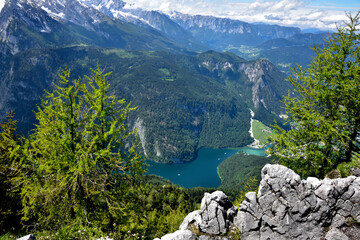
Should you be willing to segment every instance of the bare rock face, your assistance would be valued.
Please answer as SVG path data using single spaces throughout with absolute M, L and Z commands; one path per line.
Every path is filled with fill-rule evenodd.
M 283 240 L 287 239 L 298 240 L 317 240 L 321 239 L 332 240 L 360 240 L 360 226 L 354 222 L 360 222 L 360 177 L 353 176 L 345 178 L 319 180 L 313 176 L 301 181 L 300 176 L 284 166 L 267 164 L 262 170 L 262 180 L 260 184 L 258 193 L 252 192 L 247 193 L 244 200 L 237 210 L 223 192 L 217 191 L 211 194 L 206 193 L 201 204 L 201 209 L 190 213 L 184 220 L 180 227 L 180 231 L 192 231 L 191 238 L 163 238 L 167 239 L 207 239 L 216 240 L 235 239 L 230 229 L 238 229 L 241 233 L 241 240 Z
M 220 191 L 216 191 L 211 194 L 206 193 L 201 203 L 201 209 L 193 212 L 188 215 L 184 220 L 180 227 L 180 230 L 192 230 L 196 229 L 201 235 L 212 235 L 210 236 L 219 235 L 224 235 L 228 233 L 229 227 L 233 224 L 233 220 L 237 212 L 236 208 L 224 193 Z
M 153 240 L 196 240 L 198 239 L 196 235 L 192 232 L 189 230 L 179 230 L 173 233 L 168 234 L 164 236 L 161 239 L 157 238 Z
M 315 239 L 321 239 L 324 235 L 324 227 L 337 228 L 342 226 L 350 219 L 360 220 L 360 179 L 353 176 L 342 179 L 325 179 L 321 181 L 316 178 L 311 177 L 306 180 L 301 180 L 299 175 L 295 174 L 292 170 L 280 165 L 271 165 L 267 164 L 262 170 L 262 179 L 257 196 L 255 193 L 248 193 L 245 200 L 239 207 L 239 211 L 234 221 L 235 226 L 239 228 L 242 234 L 242 239 Z
M 325 240 L 349 240 L 349 238 L 343 233 L 338 229 L 336 228 L 334 228 L 327 232 L 327 233 L 325 237 Z

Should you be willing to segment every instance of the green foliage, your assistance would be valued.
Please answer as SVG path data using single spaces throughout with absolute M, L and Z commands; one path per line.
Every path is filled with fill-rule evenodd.
M 228 239 L 231 240 L 237 240 L 241 239 L 241 231 L 236 227 L 232 227 L 229 232 L 228 235 Z
M 92 230 L 95 226 L 106 232 L 113 228 L 114 221 L 125 221 L 126 207 L 121 202 L 129 188 L 135 188 L 135 178 L 144 172 L 144 159 L 138 152 L 138 143 L 134 137 L 132 131 L 128 131 L 124 123 L 128 113 L 134 109 L 123 100 L 118 100 L 112 95 L 108 95 L 109 84 L 106 80 L 107 74 L 103 74 L 98 65 L 90 77 L 84 77 L 87 81 L 83 83 L 81 79 L 70 80 L 70 70 L 66 69 L 60 76 L 59 85 L 54 84 L 54 92 L 49 92 L 36 113 L 37 124 L 33 134 L 29 138 L 24 145 L 26 155 L 22 161 L 22 165 L 29 171 L 23 171 L 17 180 L 21 189 L 21 196 L 23 207 L 23 223 L 43 229 L 71 229 L 64 231 L 73 234 L 88 226 Z
M 0 235 L 0 240 L 17 239 L 16 238 L 16 236 L 10 233 L 5 233 L 7 234 Z
M 249 192 L 257 192 L 257 191 L 259 187 L 259 180 L 258 180 L 254 177 L 249 177 L 245 182 L 242 189 L 240 191 L 235 200 L 233 203 L 235 206 L 239 206 L 245 199 L 245 195 Z
M 196 187 L 192 188 L 186 189 L 187 193 L 189 194 L 191 198 L 194 202 L 199 204 L 204 196 L 204 195 L 206 192 L 210 193 L 215 191 L 218 189 L 214 188 L 209 188 L 199 187 Z
M 161 79 L 163 80 L 170 81 L 175 81 L 176 77 L 177 76 L 172 76 L 169 70 L 165 68 L 160 68 L 159 71 L 162 75 Z
M 296 34 L 291 37 L 287 38 L 279 38 L 271 39 L 255 47 L 243 45 L 238 47 L 229 46 L 227 50 L 235 53 L 239 56 L 244 58 L 248 60 L 257 59 L 267 59 L 279 68 L 283 72 L 290 75 L 289 67 L 293 68 L 298 64 L 302 66 L 306 66 L 310 64 L 312 57 L 315 57 L 315 53 L 310 48 L 315 44 L 322 45 L 325 41 L 329 35 L 328 33 L 302 33 L 300 34 Z
M 357 169 L 360 171 L 360 153 L 358 152 L 356 152 L 355 154 L 354 152 L 351 162 L 347 162 L 341 163 L 337 166 L 337 169 L 340 173 L 342 178 L 343 177 L 347 177 L 351 175 L 353 175 L 353 171 Z
M 349 16 L 349 20 L 344 27 L 338 27 L 338 32 L 333 34 L 322 48 L 314 47 L 316 55 L 308 69 L 298 68 L 294 69 L 293 76 L 288 78 L 298 92 L 298 97 L 287 96 L 284 100 L 289 121 L 293 126 L 288 132 L 275 125 L 277 132 L 273 139 L 273 145 L 268 152 L 276 157 L 278 162 L 291 168 L 304 176 L 313 176 L 322 177 L 327 173 L 336 168 L 339 163 L 350 162 L 353 153 L 359 152 L 360 106 L 360 90 L 359 79 L 360 69 L 359 46 L 359 12 L 355 17 Z
M 191 200 L 189 196 L 184 189 L 169 185 L 162 185 L 164 186 L 153 187 L 148 189 L 146 193 L 146 198 L 141 202 L 145 208 L 143 213 L 146 215 L 147 219 L 146 235 L 153 237 L 160 237 L 169 232 L 173 232 L 177 230 L 185 217 L 189 212 L 193 211 L 195 207 Z
M 259 140 L 259 144 L 262 145 L 266 145 L 269 143 L 269 139 L 271 135 L 272 131 L 271 129 L 261 122 L 257 120 L 254 120 L 252 124 L 252 128 L 253 134 L 255 139 Z
M 266 61 L 247 62 L 233 54 L 225 53 L 208 52 L 192 56 L 158 52 L 129 51 L 116 49 L 107 49 L 88 47 L 71 47 L 51 49 L 36 49 L 20 53 L 13 57 L 14 66 L 13 70 L 14 74 L 13 81 L 27 83 L 31 88 L 16 87 L 8 91 L 13 92 L 15 99 L 26 95 L 30 99 L 36 99 L 43 94 L 43 89 L 52 90 L 49 86 L 47 79 L 54 79 L 65 63 L 70 66 L 74 76 L 81 76 L 88 73 L 88 66 L 95 67 L 97 58 L 101 62 L 107 62 L 107 70 L 113 73 L 107 78 L 111 84 L 111 92 L 119 98 L 125 98 L 139 108 L 129 113 L 127 124 L 132 125 L 137 121 L 143 130 L 145 150 L 149 159 L 160 162 L 189 161 L 194 159 L 198 150 L 203 147 L 219 148 L 244 146 L 252 142 L 248 132 L 250 125 L 246 119 L 251 119 L 249 108 L 253 109 L 257 119 L 267 125 L 272 124 L 282 110 L 280 106 L 280 97 L 287 93 L 289 83 L 284 84 L 284 77 L 278 69 Z M 266 68 L 264 79 L 266 83 L 259 92 L 269 109 L 265 109 L 261 103 L 257 111 L 253 106 L 252 95 L 253 84 L 241 69 L 245 66 L 250 68 L 257 67 Z M 33 100 L 25 100 L 20 103 L 12 103 L 15 112 L 21 112 L 25 120 L 19 122 L 19 129 L 26 133 L 34 124 L 32 111 L 37 102 Z M 164 81 L 164 74 L 158 69 L 167 69 L 174 81 Z M 37 59 L 38 63 L 35 67 L 27 60 L 28 58 Z M 220 67 L 229 64 L 233 67 Z
M 103 232 L 100 228 L 96 227 L 85 226 L 81 226 L 76 224 L 67 224 L 69 225 L 64 225 L 60 227 L 54 231 L 53 229 L 52 231 L 46 230 L 34 232 L 31 233 L 35 236 L 37 237 L 35 238 L 41 240 L 52 239 L 79 239 L 83 240 L 88 239 L 93 239 L 100 236 L 104 236 L 108 233 Z
M 19 172 L 17 168 L 17 161 L 19 161 L 19 137 L 16 132 L 17 130 L 17 122 L 14 118 L 14 113 L 11 111 L 9 111 L 7 118 L 4 122 L 0 124 L 1 131 L 0 132 L 0 202 L 0 234 L 18 227 L 19 227 L 19 212 L 21 208 L 19 194 L 14 187 L 12 180 L 18 176 Z
M 129 112 L 135 109 L 123 100 L 118 100 L 108 92 L 110 86 L 106 79 L 109 75 L 102 72 L 98 65 L 91 75 L 80 79 L 70 80 L 70 70 L 66 69 L 59 75 L 60 79 L 59 83 L 54 85 L 54 91 L 47 93 L 36 113 L 37 125 L 33 133 L 20 144 L 15 139 L 16 122 L 12 120 L 13 114 L 9 114 L 9 120 L 2 125 L 1 142 L 2 149 L 11 149 L 7 151 L 1 151 L 2 156 L 16 156 L 18 160 L 14 166 L 18 174 L 12 179 L 21 195 L 17 202 L 22 202 L 22 222 L 25 227 L 35 233 L 38 239 L 90 239 L 106 236 L 118 239 L 152 239 L 177 230 L 184 217 L 194 209 L 194 205 L 186 191 L 160 178 L 152 176 L 142 176 L 144 169 L 144 159 L 139 153 L 138 141 L 133 131 L 128 131 L 125 122 Z M 2 164 L 1 167 L 9 169 L 8 165 Z
M 222 182 L 219 189 L 223 189 L 227 194 L 233 195 L 232 199 L 238 199 L 239 192 L 245 192 L 252 189 L 247 189 L 251 178 L 255 181 L 261 181 L 261 170 L 263 166 L 271 162 L 271 158 L 267 157 L 251 155 L 240 152 L 224 160 L 218 167 L 218 172 Z

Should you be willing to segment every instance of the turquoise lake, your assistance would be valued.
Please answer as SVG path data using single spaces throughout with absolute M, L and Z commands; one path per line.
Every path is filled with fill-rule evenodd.
M 148 170 L 148 174 L 153 174 L 161 176 L 169 180 L 174 183 L 186 188 L 190 188 L 199 186 L 204 187 L 217 187 L 222 183 L 217 173 L 217 168 L 220 163 L 227 158 L 235 154 L 239 151 L 241 151 L 252 155 L 265 156 L 264 149 L 257 149 L 249 147 L 243 147 L 241 148 L 219 149 L 204 148 L 199 150 L 197 158 L 193 161 L 189 163 L 181 164 L 161 164 L 150 161 L 148 161 L 149 166 Z

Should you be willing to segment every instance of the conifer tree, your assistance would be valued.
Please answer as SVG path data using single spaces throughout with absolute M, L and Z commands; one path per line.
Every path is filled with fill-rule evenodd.
M 111 228 L 115 217 L 122 212 L 121 199 L 121 194 L 132 181 L 130 179 L 134 176 L 140 175 L 144 172 L 143 157 L 139 154 L 138 145 L 134 132 L 127 129 L 125 123 L 128 113 L 134 109 L 123 100 L 118 100 L 112 95 L 108 95 L 109 84 L 106 79 L 109 74 L 103 74 L 98 65 L 90 77 L 86 77 L 84 82 L 80 79 L 70 80 L 70 69 L 65 69 L 60 76 L 60 84 L 54 84 L 54 92 L 47 92 L 46 97 L 38 108 L 36 113 L 37 125 L 27 144 L 27 155 L 23 163 L 32 169 L 32 173 L 24 173 L 20 179 L 21 184 L 24 222 L 34 222 L 44 228 L 59 228 L 66 225 L 93 226 L 99 225 L 105 228 Z
M 313 48 L 316 55 L 308 69 L 299 67 L 293 71 L 293 75 L 289 79 L 298 94 L 297 97 L 287 96 L 284 101 L 292 130 L 286 131 L 277 126 L 277 133 L 273 139 L 273 145 L 268 152 L 276 157 L 279 162 L 290 167 L 304 176 L 311 175 L 321 177 L 335 168 L 339 163 L 351 161 L 353 153 L 359 152 L 360 110 L 360 39 L 359 31 L 360 19 L 359 12 L 356 16 L 349 15 L 349 21 L 343 26 L 338 26 L 336 33 L 331 34 L 323 47 L 317 46 Z
M 17 130 L 17 122 L 14 118 L 14 112 L 10 110 L 5 121 L 0 124 L 0 234 L 3 230 L 7 231 L 11 227 L 15 227 L 19 226 L 19 217 L 18 213 L 21 208 L 19 196 L 18 192 L 16 192 L 12 180 L 20 174 L 17 170 L 17 161 L 19 161 L 19 137 L 16 132 Z

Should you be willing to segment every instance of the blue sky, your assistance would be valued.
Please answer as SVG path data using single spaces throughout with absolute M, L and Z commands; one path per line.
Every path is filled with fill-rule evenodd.
M 342 0 L 344 1 L 336 0 L 315 0 L 310 2 L 310 6 L 318 6 L 331 9 L 336 8 L 340 10 L 353 11 L 359 11 L 360 9 L 360 1 L 358 0 Z
M 314 7 L 316 7 L 332 9 L 336 8 L 340 10 L 352 11 L 356 10 L 359 11 L 360 9 L 360 0 L 342 0 L 344 1 L 336 0 L 311 0 L 313 1 L 309 1 L 309 6 Z M 247 3 L 251 3 L 255 1 L 249 0 L 229 0 L 226 2 L 230 2 L 234 3 L 238 2 Z M 222 1 L 214 0 L 205 0 L 205 2 L 220 2 Z
M 138 7 L 149 10 L 159 10 L 165 12 L 177 11 L 190 14 L 211 15 L 219 17 L 226 17 L 240 20 L 248 22 L 262 22 L 270 24 L 276 24 L 286 26 L 292 26 L 299 27 L 303 29 L 310 28 L 316 28 L 324 30 L 333 30 L 337 27 L 335 23 L 341 24 L 346 18 L 345 11 L 354 14 L 360 10 L 360 0 L 157 0 L 123 0 L 131 4 L 131 8 L 136 8 Z M 130 4 L 127 6 L 130 8 Z

